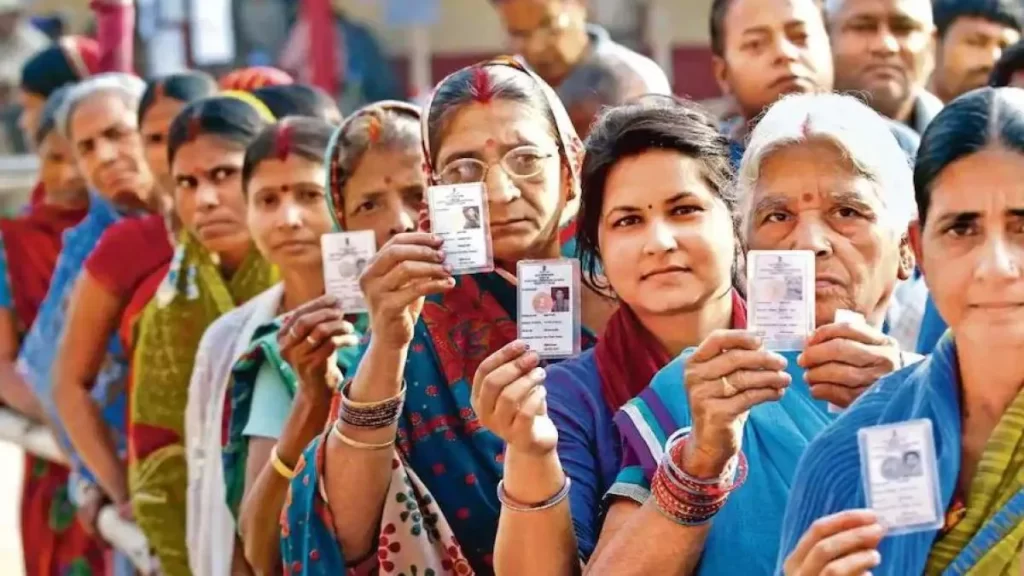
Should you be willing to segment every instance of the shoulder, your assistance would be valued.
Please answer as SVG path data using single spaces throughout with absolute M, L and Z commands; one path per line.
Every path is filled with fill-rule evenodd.
M 647 93 L 654 94 L 671 95 L 673 91 L 666 75 L 659 65 L 651 59 L 613 40 L 602 30 L 603 35 L 594 56 L 621 65 L 631 70 L 642 80 Z

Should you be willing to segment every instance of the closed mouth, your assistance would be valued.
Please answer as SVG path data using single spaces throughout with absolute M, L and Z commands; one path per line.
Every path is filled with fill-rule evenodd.
M 644 280 L 661 275 L 675 273 L 684 273 L 692 271 L 689 268 L 680 266 L 669 266 L 667 267 L 661 268 L 642 274 L 641 279 Z

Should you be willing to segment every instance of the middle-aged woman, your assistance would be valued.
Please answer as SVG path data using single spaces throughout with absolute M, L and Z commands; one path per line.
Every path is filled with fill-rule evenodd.
M 257 243 L 281 270 L 284 283 L 282 311 L 289 312 L 324 293 L 323 262 L 318 242 L 321 235 L 332 230 L 335 221 L 345 231 L 372 230 L 378 246 L 400 233 L 414 232 L 425 189 L 419 109 L 401 102 L 382 102 L 359 110 L 338 130 L 334 146 L 296 125 L 293 132 L 278 135 L 286 140 L 275 149 L 273 141 L 255 142 L 246 155 L 256 165 L 250 181 L 250 227 L 257 238 L 273 231 L 265 224 L 281 221 L 289 190 L 301 184 L 288 185 L 289 178 L 321 192 L 319 205 L 307 205 L 309 231 L 315 232 L 315 254 L 303 259 L 292 252 L 273 250 L 272 237 Z M 347 318 L 330 296 L 324 299 L 324 314 L 335 323 L 323 325 L 315 346 L 303 340 L 293 341 L 291 348 L 280 348 L 277 337 L 281 323 L 273 320 L 257 328 L 254 344 L 236 366 L 226 396 L 230 416 L 223 451 L 228 503 L 238 511 L 239 527 L 246 558 L 258 573 L 267 573 L 280 564 L 279 519 L 293 469 L 305 447 L 325 428 L 334 388 L 308 386 L 317 380 L 282 366 L 318 366 L 321 372 L 335 349 L 330 339 L 351 322 L 357 333 L 343 337 L 356 345 L 339 349 L 335 362 L 343 375 L 354 373 L 358 339 L 366 327 L 366 314 Z M 274 161 L 288 145 L 297 152 L 282 162 Z M 276 181 L 286 182 L 283 196 L 271 185 Z M 220 441 L 222 425 L 208 427 Z M 250 338 L 244 331 L 237 343 L 246 346 Z M 300 142 L 307 142 L 303 158 Z M 212 344 L 222 338 L 207 338 Z
M 1020 504 L 1024 459 L 1024 363 L 1016 361 L 1024 344 L 1024 194 L 1024 91 L 1014 88 L 983 88 L 966 94 L 947 105 L 925 131 L 913 175 L 920 221 L 911 233 L 921 270 L 937 307 L 951 330 L 924 362 L 881 380 L 807 448 L 796 474 L 783 528 L 779 569 L 788 575 L 934 574 L 1021 575 L 1024 525 Z M 943 528 L 889 537 L 873 512 L 866 510 L 857 439 L 860 428 L 919 419 L 931 420 L 941 505 L 946 513 Z
M 826 94 L 791 96 L 777 102 L 755 127 L 737 177 L 740 233 L 748 249 L 807 250 L 815 252 L 815 329 L 800 352 L 764 350 L 757 335 L 745 330 L 717 330 L 661 370 L 647 389 L 615 415 L 623 443 L 623 469 L 609 493 L 610 506 L 597 550 L 588 567 L 595 574 L 671 573 L 713 575 L 742 573 L 765 574 L 773 571 L 784 505 L 800 453 L 831 420 L 825 401 L 845 407 L 878 378 L 910 361 L 880 329 L 895 285 L 913 270 L 913 258 L 905 232 L 914 215 L 910 167 L 884 119 L 852 97 Z M 834 323 L 837 309 L 861 313 L 864 323 Z
M 503 443 L 482 427 L 470 405 L 471 380 L 480 362 L 516 337 L 516 288 L 499 272 L 453 278 L 443 263 L 443 244 L 430 233 L 418 232 L 397 234 L 377 253 L 362 275 L 361 284 L 370 308 L 371 338 L 354 377 L 342 392 L 340 419 L 309 449 L 297 465 L 286 510 L 282 514 L 283 560 L 295 574 L 336 574 L 355 564 L 376 565 L 390 573 L 493 573 L 492 553 L 500 506 L 495 489 L 501 477 Z M 425 161 L 435 183 L 482 182 L 486 186 L 494 256 L 500 269 L 513 270 L 521 259 L 558 258 L 561 252 L 560 228 L 574 217 L 579 195 L 578 170 L 582 149 L 566 113 L 549 86 L 514 60 L 504 58 L 462 69 L 439 83 L 425 112 L 424 133 Z M 300 326 L 292 336 L 289 324 L 282 328 L 283 346 L 310 329 L 302 308 L 292 321 Z
M 582 195 L 577 234 L 586 283 L 614 294 L 620 305 L 594 349 L 549 368 L 542 388 L 521 378 L 536 362 L 513 343 L 481 364 L 474 385 L 473 406 L 484 425 L 507 441 L 503 485 L 506 496 L 518 505 L 503 507 L 495 547 L 495 571 L 510 574 L 568 574 L 591 557 L 600 529 L 604 496 L 620 470 L 620 441 L 612 418 L 615 412 L 645 388 L 655 374 L 686 348 L 700 344 L 713 330 L 745 327 L 745 304 L 733 287 L 739 249 L 728 142 L 712 118 L 694 108 L 664 97 L 650 97 L 607 111 L 592 128 L 581 173 Z M 566 503 L 561 488 L 571 481 Z
M 185 495 L 187 480 L 183 441 L 184 417 L 195 354 L 203 331 L 220 316 L 269 288 L 278 276 L 253 245 L 246 223 L 246 207 L 240 180 L 245 148 L 274 117 L 259 100 L 245 93 L 199 100 L 188 105 L 173 121 L 168 133 L 168 158 L 175 183 L 175 208 L 183 224 L 169 272 L 140 317 L 133 359 L 133 388 L 130 405 L 131 431 L 129 479 L 134 516 L 158 555 L 164 574 L 189 574 L 185 535 Z

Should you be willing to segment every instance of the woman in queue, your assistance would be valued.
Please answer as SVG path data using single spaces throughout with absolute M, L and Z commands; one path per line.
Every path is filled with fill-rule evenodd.
M 936 574 L 1020 574 L 1024 526 L 1017 503 L 1021 488 L 1021 452 L 1024 417 L 1023 366 L 1012 360 L 1024 342 L 1024 239 L 1021 225 L 1024 203 L 1020 182 L 1024 174 L 1024 91 L 1014 88 L 982 88 L 960 97 L 943 108 L 924 134 L 914 170 L 914 181 L 919 219 L 911 233 L 919 265 L 934 302 L 950 330 L 927 359 L 913 367 L 884 378 L 808 447 L 797 471 L 783 526 L 779 570 L 787 575 Z M 877 514 L 866 508 L 857 438 L 860 428 L 929 419 L 934 446 L 940 527 L 889 538 Z
M 168 132 L 168 158 L 175 185 L 175 209 L 183 225 L 168 272 L 140 317 L 132 364 L 130 489 L 135 518 L 159 558 L 164 574 L 188 573 L 188 552 L 185 545 L 185 496 L 187 481 L 183 441 L 184 416 L 195 355 L 202 333 L 217 318 L 269 288 L 277 279 L 277 274 L 255 248 L 246 225 L 245 201 L 241 184 L 241 172 L 246 147 L 274 117 L 259 100 L 245 93 L 201 99 L 188 105 L 175 117 Z
M 480 362 L 516 337 L 516 289 L 503 272 L 454 277 L 442 263 L 444 246 L 432 233 L 415 232 L 396 235 L 384 245 L 364 271 L 360 284 L 368 300 L 372 335 L 355 375 L 342 391 L 341 416 L 298 462 L 282 519 L 283 560 L 295 574 L 335 573 L 360 564 L 395 571 L 423 570 L 493 573 L 492 556 L 499 505 L 496 494 L 503 460 L 501 439 L 482 427 L 470 405 L 471 381 Z M 481 182 L 485 185 L 496 266 L 508 272 L 522 259 L 557 258 L 561 255 L 563 225 L 572 221 L 579 198 L 578 169 L 582 149 L 566 113 L 551 88 L 517 62 L 504 58 L 463 69 L 439 83 L 425 112 L 423 143 L 431 180 L 446 184 Z M 308 329 L 305 311 L 300 309 L 293 320 Z
M 739 232 L 747 250 L 809 250 L 815 253 L 815 329 L 801 351 L 766 351 L 757 335 L 742 328 L 716 329 L 661 370 L 645 391 L 625 405 L 615 419 L 623 444 L 623 468 L 608 494 L 609 509 L 598 547 L 587 569 L 593 573 L 638 574 L 655 571 L 707 575 L 734 574 L 738 568 L 751 573 L 770 573 L 774 568 L 777 536 L 797 461 L 807 445 L 832 419 L 825 401 L 843 408 L 880 377 L 911 361 L 881 329 L 894 286 L 913 271 L 913 259 L 905 230 L 914 215 L 909 167 L 885 120 L 855 99 L 837 95 L 803 95 L 784 98 L 771 107 L 755 128 L 737 176 Z M 866 318 L 864 323 L 834 322 L 837 309 L 854 311 Z
M 495 551 L 497 571 L 511 573 L 568 573 L 591 556 L 600 533 L 603 499 L 620 469 L 619 438 L 612 418 L 616 411 L 644 389 L 656 373 L 684 349 L 698 344 L 713 330 L 745 326 L 743 299 L 732 289 L 737 266 L 738 237 L 718 234 L 721 229 L 737 229 L 727 142 L 708 115 L 668 98 L 650 97 L 606 111 L 591 130 L 581 174 L 582 196 L 576 242 L 587 284 L 614 295 L 620 306 L 593 350 L 548 368 L 543 383 L 528 385 L 523 376 L 536 361 L 515 342 L 482 363 L 474 383 L 474 407 L 483 424 L 506 441 L 503 489 L 511 502 L 502 509 Z M 571 481 L 567 494 L 561 489 Z
M 222 348 L 250 348 L 235 367 L 225 396 L 228 434 L 224 442 L 224 469 L 229 507 L 236 513 L 247 560 L 258 572 L 267 573 L 280 564 L 279 518 L 293 470 L 304 448 L 325 428 L 335 386 L 317 386 L 329 361 L 345 375 L 354 374 L 359 338 L 366 327 L 366 314 L 350 315 L 338 309 L 335 296 L 322 297 L 320 332 L 306 336 L 279 343 L 278 332 L 282 322 L 266 315 L 286 314 L 324 294 L 320 236 L 333 230 L 335 222 L 345 231 L 372 230 L 378 245 L 384 245 L 393 235 L 414 231 L 426 184 L 422 169 L 419 109 L 401 102 L 382 102 L 356 111 L 337 132 L 332 146 L 327 146 L 334 130 L 323 122 L 303 129 L 303 124 L 281 126 L 281 132 L 250 145 L 247 158 L 250 228 L 268 259 L 281 269 L 284 287 L 276 290 L 277 305 L 264 311 L 262 322 L 251 338 L 245 331 L 233 341 L 215 337 L 206 340 L 211 347 L 222 341 L 231 342 Z M 303 256 L 287 246 L 275 248 L 285 233 L 309 237 L 309 252 Z M 219 442 L 223 425 L 218 417 L 208 429 Z M 295 373 L 289 366 L 318 367 L 318 374 Z M 307 195 L 289 202 L 288 196 L 302 192 Z M 282 150 L 295 150 L 281 162 Z
M 302 116 L 320 119 L 334 125 L 340 124 L 342 116 L 337 104 L 331 95 L 316 87 L 303 84 L 282 84 L 284 85 L 267 86 L 253 90 L 252 94 L 263 102 L 277 118 L 281 119 L 291 116 Z

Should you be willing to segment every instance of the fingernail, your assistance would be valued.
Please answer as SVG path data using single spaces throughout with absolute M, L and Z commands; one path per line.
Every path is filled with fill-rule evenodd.
M 438 250 L 436 254 L 437 259 L 442 262 L 444 261 L 446 257 L 446 253 L 442 250 Z
M 449 274 L 453 272 L 454 268 L 450 263 L 445 263 L 443 266 L 444 270 Z
M 538 367 L 533 369 L 530 373 L 530 377 L 535 381 L 539 382 L 545 379 L 546 375 L 546 371 L 542 368 Z
M 451 286 L 455 286 L 456 282 L 456 278 L 452 277 L 446 280 L 447 285 Z
M 797 357 L 797 364 L 802 367 L 804 366 L 804 356 L 805 355 L 801 354 Z

